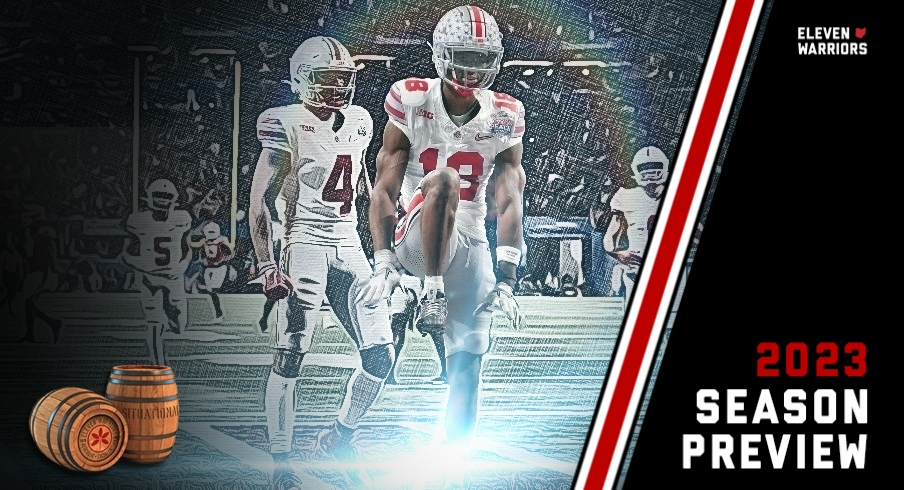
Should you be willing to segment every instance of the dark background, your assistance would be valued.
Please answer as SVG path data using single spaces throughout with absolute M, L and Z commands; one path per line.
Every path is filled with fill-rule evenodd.
M 662 487 L 663 482 L 696 488 L 881 488 L 879 477 L 891 473 L 890 460 L 900 454 L 895 422 L 880 415 L 895 411 L 896 385 L 888 382 L 893 359 L 896 316 L 892 311 L 892 290 L 899 287 L 893 264 L 899 263 L 892 247 L 896 174 L 878 171 L 894 146 L 888 135 L 898 113 L 897 95 L 884 82 L 899 48 L 892 31 L 884 29 L 883 12 L 862 2 L 848 2 L 843 8 L 816 2 L 777 2 L 772 8 L 714 196 L 624 486 L 628 490 Z M 748 389 L 745 415 L 752 417 L 760 389 L 770 389 L 781 420 L 784 389 L 806 389 L 810 401 L 814 389 L 834 389 L 841 399 L 843 389 L 868 389 L 868 425 L 853 425 L 725 424 L 725 389 Z M 762 470 L 740 469 L 740 433 L 807 434 L 834 434 L 832 456 L 837 456 L 837 434 L 868 434 L 865 469 L 796 470 L 796 436 L 792 436 L 783 470 L 773 470 L 764 438 L 758 445 Z M 867 56 L 797 56 L 797 27 L 851 27 L 867 27 Z M 807 377 L 757 378 L 757 343 L 805 342 L 810 348 L 810 368 Z M 814 348 L 818 342 L 864 342 L 867 348 L 867 374 L 860 378 L 814 376 Z M 711 469 L 710 452 L 694 460 L 690 470 L 681 469 L 682 434 L 702 433 L 710 445 L 712 433 L 732 434 L 735 438 L 734 469 Z M 722 421 L 714 426 L 697 424 L 696 392 L 700 389 L 719 389 Z M 849 365 L 849 357 L 841 353 L 838 366 Z M 812 403 L 808 401 L 808 420 L 812 420 Z M 808 449 L 807 466 L 812 466 L 812 452 Z

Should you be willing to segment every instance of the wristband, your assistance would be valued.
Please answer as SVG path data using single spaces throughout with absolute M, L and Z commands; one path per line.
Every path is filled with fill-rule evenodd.
M 262 262 L 258 264 L 258 269 L 259 273 L 262 273 L 272 268 L 276 267 L 276 265 L 275 261 L 270 261 Z
M 513 247 L 507 246 L 500 246 L 496 248 L 497 264 L 503 261 L 511 263 L 516 266 L 520 265 L 522 253 L 519 249 Z
M 395 253 L 391 250 L 387 249 L 377 250 L 374 253 L 374 264 L 387 263 L 391 265 L 396 269 L 399 269 L 400 265 Z

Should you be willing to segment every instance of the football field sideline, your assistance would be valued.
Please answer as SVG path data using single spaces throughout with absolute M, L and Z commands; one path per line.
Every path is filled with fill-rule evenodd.
M 621 298 L 572 298 L 518 297 L 528 324 L 517 332 L 503 322 L 492 326 L 490 349 L 483 363 L 477 435 L 472 455 L 471 488 L 499 488 L 497 480 L 536 482 L 536 488 L 569 488 L 620 326 L 623 308 Z M 164 361 L 176 371 L 180 403 L 180 432 L 173 455 L 156 469 L 122 464 L 90 480 L 114 484 L 120 478 L 165 483 L 196 464 L 199 457 L 239 463 L 231 471 L 211 470 L 211 483 L 228 477 L 241 488 L 267 488 L 273 460 L 268 456 L 264 394 L 272 357 L 269 333 L 261 333 L 257 324 L 264 303 L 261 295 L 221 295 L 225 320 L 215 325 L 212 303 L 206 295 L 189 295 L 187 329 L 163 338 Z M 19 376 L 1 380 L 4 392 L 15 396 L 18 411 L 27 410 L 46 390 L 75 385 L 103 393 L 110 367 L 120 364 L 154 363 L 148 330 L 139 297 L 133 294 L 82 295 L 48 293 L 41 301 L 46 313 L 65 321 L 58 344 L 0 344 L 3 368 Z M 441 368 L 431 339 L 409 331 L 395 368 L 396 384 L 388 384 L 363 420 L 356 442 L 376 488 L 432 488 L 431 478 L 408 475 L 405 468 L 437 448 L 443 434 L 446 386 L 431 384 Z M 312 449 L 317 433 L 334 419 L 349 377 L 359 362 L 354 344 L 327 307 L 323 309 L 323 321 L 316 325 L 311 351 L 305 358 L 296 393 L 296 425 L 292 465 L 310 488 L 348 488 L 340 470 L 315 458 Z M 12 451 L 26 451 L 21 476 L 51 485 L 68 473 L 25 445 L 16 444 Z M 23 421 L 0 417 L 7 424 L 26 426 Z M 18 337 L 8 322 L 4 337 Z M 418 464 L 427 472 L 432 464 L 429 459 Z M 48 335 L 39 325 L 35 336 Z

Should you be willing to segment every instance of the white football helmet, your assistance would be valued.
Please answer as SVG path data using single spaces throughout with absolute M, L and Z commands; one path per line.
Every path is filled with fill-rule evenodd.
M 349 52 L 342 44 L 332 37 L 317 36 L 307 39 L 296 49 L 289 62 L 290 78 L 288 82 L 301 101 L 316 107 L 327 107 L 342 110 L 350 105 L 354 95 L 356 72 L 356 66 Z
M 221 231 L 220 226 L 216 223 L 211 221 L 203 226 L 202 231 L 206 239 L 213 240 L 221 236 Z
M 475 6 L 466 5 L 457 7 L 446 13 L 439 21 L 433 33 L 432 57 L 439 77 L 464 95 L 490 87 L 499 71 L 503 54 L 502 35 L 494 18 L 482 9 Z
M 668 177 L 668 171 L 669 161 L 665 154 L 659 149 L 653 146 L 649 146 L 641 149 L 634 155 L 631 165 L 635 180 L 639 185 L 644 186 L 651 184 L 664 184 Z
M 179 195 L 174 184 L 170 181 L 166 179 L 159 179 L 150 183 L 146 190 L 146 196 L 145 200 L 151 209 L 165 211 L 170 210 L 177 202 Z

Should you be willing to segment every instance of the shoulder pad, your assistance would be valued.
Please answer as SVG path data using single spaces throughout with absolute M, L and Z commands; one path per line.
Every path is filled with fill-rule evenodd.
M 185 210 L 172 210 L 170 216 L 170 220 L 178 224 L 183 225 L 190 225 L 192 220 L 191 215 Z
M 366 109 L 361 106 L 355 105 L 351 105 L 343 112 L 348 120 L 359 121 L 367 125 L 372 125 L 372 118 L 370 114 Z
M 289 147 L 289 139 L 286 133 L 286 128 L 283 123 L 282 118 L 285 110 L 285 106 L 281 106 L 268 109 L 261 113 L 257 121 L 256 127 L 257 139 L 261 142 L 263 147 L 266 147 L 288 151 L 292 151 Z
M 429 79 L 409 78 L 408 79 L 396 81 L 390 90 L 400 97 L 402 104 L 413 107 L 417 107 L 422 105 L 426 102 L 428 92 L 430 88 Z
M 266 109 L 259 115 L 258 119 L 258 123 L 264 123 L 264 122 L 272 124 L 275 123 L 280 123 L 286 106 L 279 106 Z

